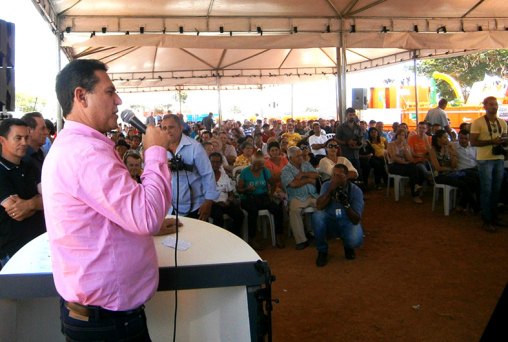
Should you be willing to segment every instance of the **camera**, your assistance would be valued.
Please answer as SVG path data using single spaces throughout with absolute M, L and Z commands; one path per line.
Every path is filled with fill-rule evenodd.
M 502 145 L 496 145 L 492 147 L 492 154 L 495 155 L 505 155 L 506 152 Z
M 337 188 L 335 191 L 334 196 L 335 199 L 342 204 L 349 203 L 349 199 L 348 195 L 345 190 L 341 188 Z
M 184 170 L 189 172 L 193 171 L 193 165 L 185 164 L 181 155 L 180 154 L 176 154 L 169 162 L 169 166 L 171 171 L 180 171 Z

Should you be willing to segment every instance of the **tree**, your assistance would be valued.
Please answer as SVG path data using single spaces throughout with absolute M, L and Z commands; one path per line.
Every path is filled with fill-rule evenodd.
M 17 110 L 25 113 L 30 112 L 37 111 L 41 112 L 46 105 L 47 101 L 38 97 L 33 96 L 20 92 L 16 92 L 16 108 Z
M 431 78 L 434 71 L 445 73 L 453 77 L 460 83 L 463 93 L 465 99 L 467 99 L 472 86 L 475 82 L 482 81 L 486 75 L 504 77 L 508 76 L 508 49 L 501 49 L 499 50 L 490 50 L 472 54 L 455 57 L 423 60 L 417 67 L 417 72 L 421 75 Z M 442 80 L 438 80 L 436 83 L 442 97 L 449 99 L 455 99 L 455 95 L 449 85 Z

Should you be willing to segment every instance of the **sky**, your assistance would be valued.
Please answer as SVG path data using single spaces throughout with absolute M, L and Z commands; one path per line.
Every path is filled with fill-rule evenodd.
M 57 41 L 55 37 L 51 32 L 49 25 L 37 11 L 31 0 L 0 0 L 0 19 L 10 22 L 15 23 L 15 31 L 16 35 L 15 44 L 15 62 L 16 92 L 21 92 L 46 99 L 51 108 L 56 108 L 56 99 L 54 91 L 55 77 L 58 70 L 58 54 Z
M 0 0 L 0 19 L 15 23 L 16 27 L 16 65 L 16 91 L 45 99 L 48 104 L 43 113 L 47 118 L 56 118 L 57 101 L 54 91 L 55 78 L 58 71 L 58 50 L 56 37 L 52 34 L 49 25 L 36 9 L 31 0 Z M 286 115 L 292 113 L 301 113 L 310 108 L 318 110 L 321 116 L 335 117 L 335 81 L 298 84 L 293 86 L 287 85 L 279 87 L 265 87 L 263 91 L 221 91 L 221 107 L 224 118 L 238 116 L 234 110 L 238 108 L 245 117 L 263 116 L 275 114 Z M 411 76 L 403 64 L 347 74 L 348 91 L 346 97 L 349 106 L 351 101 L 351 88 L 367 88 L 377 86 L 384 86 L 383 81 L 396 75 L 401 78 Z M 122 110 L 132 105 L 143 105 L 149 108 L 169 102 L 173 103 L 172 111 L 180 111 L 179 103 L 175 99 L 175 93 L 160 93 L 120 94 L 124 104 L 118 109 Z M 189 91 L 187 100 L 182 109 L 184 114 L 189 112 L 198 113 L 218 112 L 219 101 L 217 91 Z M 61 62 L 65 64 L 65 56 Z

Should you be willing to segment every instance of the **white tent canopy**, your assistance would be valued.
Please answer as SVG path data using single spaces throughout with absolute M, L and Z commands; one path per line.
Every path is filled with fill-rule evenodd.
M 51 25 L 54 32 L 61 37 L 61 45 L 69 58 L 96 58 L 107 63 L 111 77 L 120 91 L 162 90 L 183 89 L 187 87 L 262 84 L 301 81 L 315 77 L 337 77 L 338 111 L 340 114 L 345 103 L 345 72 L 352 71 L 420 58 L 446 56 L 467 53 L 481 49 L 508 48 L 508 2 L 504 0 L 427 0 L 423 2 L 403 0 L 274 0 L 267 1 L 247 0 L 106 0 L 32 0 Z
M 358 70 L 412 59 L 464 53 L 480 49 L 508 48 L 508 16 L 508 6 L 505 0 L 464 0 L 454 1 L 428 0 L 424 2 L 401 0 L 274 0 L 263 2 L 252 0 L 195 0 L 191 1 L 159 0 L 144 1 L 138 0 L 33 0 L 63 39 L 62 45 L 70 58 L 97 58 L 107 63 L 111 74 L 119 88 L 169 87 L 195 85 L 280 83 L 314 75 L 333 75 L 339 73 L 337 62 L 341 57 L 340 46 L 345 48 L 344 71 Z

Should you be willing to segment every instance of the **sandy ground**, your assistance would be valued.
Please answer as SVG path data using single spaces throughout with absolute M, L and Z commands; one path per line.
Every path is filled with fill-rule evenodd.
M 399 202 L 394 202 L 393 195 L 386 199 L 384 191 L 370 191 L 367 196 L 363 222 L 365 230 L 365 245 L 358 250 L 356 260 L 350 262 L 344 258 L 341 240 L 330 240 L 329 261 L 324 268 L 314 266 L 317 254 L 314 244 L 302 251 L 295 251 L 293 238 L 287 238 L 287 248 L 281 250 L 268 246 L 258 254 L 269 263 L 276 280 L 273 284 L 273 296 L 281 302 L 273 307 L 273 341 L 478 341 L 508 280 L 508 228 L 501 228 L 497 233 L 489 233 L 480 229 L 480 218 L 471 214 L 452 213 L 448 218 L 443 215 L 442 199 L 433 213 L 431 209 L 432 191 L 425 193 L 423 205 L 413 204 L 407 193 Z M 508 222 L 508 214 L 503 215 Z

